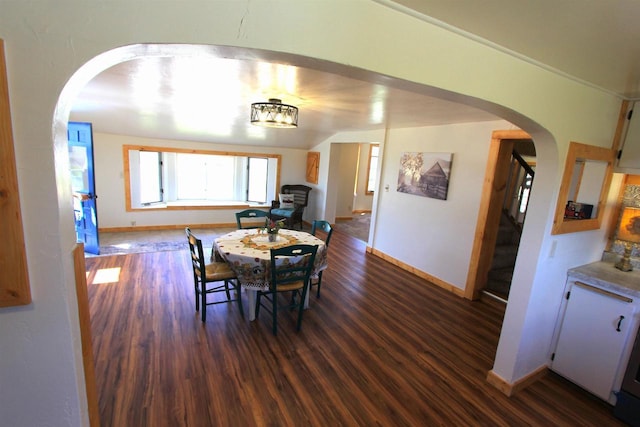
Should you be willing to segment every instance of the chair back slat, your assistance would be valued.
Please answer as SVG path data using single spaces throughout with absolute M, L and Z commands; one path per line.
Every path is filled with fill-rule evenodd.
M 192 265 L 195 295 L 195 300 L 196 312 L 202 307 L 201 316 L 202 322 L 206 321 L 206 305 L 218 304 L 237 301 L 240 312 L 244 317 L 240 291 L 240 287 L 235 274 L 224 262 L 213 262 L 207 265 L 202 244 L 202 240 L 194 236 L 189 227 L 185 227 L 185 233 L 187 235 Z M 226 300 L 207 301 L 207 295 L 217 293 L 224 293 L 226 294 Z M 213 283 L 220 282 L 221 284 L 217 286 L 207 286 L 207 283 Z M 236 298 L 231 298 L 230 291 L 235 290 L 236 294 Z
M 308 283 L 313 269 L 318 246 L 316 245 L 294 245 L 271 250 L 271 279 L 270 283 L 273 290 L 279 286 L 300 281 L 304 282 L 305 288 Z
M 325 249 L 328 250 L 329 244 L 332 236 L 333 228 L 329 222 L 325 220 L 313 220 L 312 225 L 311 234 L 316 236 L 317 231 L 325 232 Z M 319 271 L 317 279 L 311 280 L 311 286 L 317 286 L 317 297 L 321 297 L 320 296 L 323 272 Z
M 201 276 L 205 270 L 206 262 L 205 264 L 204 251 L 202 245 L 202 241 L 193 235 L 189 227 L 185 229 L 186 234 L 187 234 L 193 268 L 195 273 Z
M 312 223 L 311 234 L 315 236 L 317 231 L 320 230 L 326 234 L 325 241 L 325 246 L 328 248 L 331 237 L 332 236 L 333 228 L 329 222 L 324 220 L 314 220 Z
M 256 223 L 254 222 L 250 225 L 242 225 L 242 219 L 254 220 L 260 218 L 269 218 L 269 213 L 266 211 L 258 209 L 247 209 L 242 211 L 235 213 L 237 225 L 237 229 L 246 229 L 257 228 L 262 227 L 264 223 Z

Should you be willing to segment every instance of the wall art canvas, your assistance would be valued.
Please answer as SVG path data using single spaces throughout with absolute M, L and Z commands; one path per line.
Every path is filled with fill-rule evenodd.
M 453 153 L 428 153 L 406 152 L 401 156 L 398 180 L 397 191 L 405 193 L 443 200 L 447 200 L 450 172 L 452 163 Z

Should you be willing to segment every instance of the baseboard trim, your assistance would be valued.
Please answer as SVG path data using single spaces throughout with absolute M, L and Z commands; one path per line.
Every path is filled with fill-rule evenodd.
M 541 367 L 517 381 L 513 383 L 508 382 L 497 374 L 492 370 L 487 373 L 487 382 L 492 385 L 508 397 L 512 396 L 521 390 L 538 381 L 548 374 L 548 370 L 547 366 L 541 366 Z
M 90 316 L 86 269 L 84 251 L 84 245 L 81 243 L 77 243 L 72 252 L 78 309 L 82 355 L 82 360 L 84 372 L 85 392 L 87 400 L 89 421 L 91 427 L 99 427 L 100 423 L 99 402 L 95 373 L 91 332 L 90 323 Z
M 508 303 L 508 301 L 504 299 L 485 290 L 483 290 L 480 295 L 479 299 L 483 301 L 490 301 L 491 303 L 495 303 L 502 304 L 502 307 L 503 306 Z
M 371 214 L 371 210 L 355 210 L 351 212 L 354 215 L 367 214 Z M 353 220 L 353 216 L 336 216 L 335 219 L 335 221 L 341 220 L 344 221 L 349 220 Z
M 366 252 L 370 253 L 398 267 L 428 281 L 429 282 L 450 292 L 459 297 L 464 297 L 464 289 L 461 289 L 443 280 L 429 274 L 394 258 L 376 249 L 366 246 Z

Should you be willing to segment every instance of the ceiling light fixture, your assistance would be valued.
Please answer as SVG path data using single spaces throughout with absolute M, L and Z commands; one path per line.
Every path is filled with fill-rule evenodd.
M 268 102 L 253 103 L 251 106 L 251 123 L 259 126 L 279 128 L 296 128 L 298 120 L 298 108 L 292 105 L 282 104 L 280 99 L 271 98 Z

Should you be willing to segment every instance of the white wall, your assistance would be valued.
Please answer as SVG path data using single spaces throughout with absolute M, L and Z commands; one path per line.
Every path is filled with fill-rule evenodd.
M 503 121 L 431 127 L 388 130 L 386 137 L 379 134 L 363 136 L 358 133 L 345 133 L 334 135 L 331 141 L 368 140 L 372 142 L 386 141 L 381 147 L 381 170 L 374 205 L 372 220 L 373 233 L 368 242 L 369 246 L 462 290 L 465 286 L 492 130 L 515 129 L 513 124 Z M 509 348 L 497 356 L 494 371 L 507 380 L 516 379 L 547 363 L 552 334 L 562 294 L 567 268 L 600 259 L 606 240 L 602 230 L 568 235 L 550 236 L 548 228 L 546 234 L 536 234 L 536 240 L 548 237 L 539 260 L 528 246 L 537 243 L 530 237 L 522 240 L 511 290 L 507 314 L 518 316 L 524 312 L 517 308 L 532 303 L 537 310 L 532 310 L 518 322 L 504 323 L 499 349 Z M 400 154 L 411 151 L 434 152 L 450 152 L 454 154 L 449 187 L 448 200 L 444 201 L 405 194 L 396 191 Z M 551 214 L 557 195 L 540 194 L 540 182 L 550 178 L 543 162 L 541 168 L 540 157 L 544 158 L 544 145 L 536 144 L 539 149 L 533 198 L 549 198 Z M 536 211 L 540 206 L 531 202 L 524 233 L 532 233 L 542 218 Z M 611 214 L 620 183 L 614 180 L 609 196 L 607 216 Z M 498 368 L 505 366 L 514 366 L 510 377 Z M 548 256 L 551 245 L 556 245 L 553 257 Z M 527 320 L 526 331 L 518 330 L 516 325 L 523 326 Z M 539 281 L 534 282 L 528 275 L 537 275 Z M 519 301 L 522 296 L 529 296 L 533 300 Z M 596 235 L 599 243 L 590 243 Z M 574 246 L 567 242 L 579 242 Z
M 470 258 L 492 131 L 514 128 L 510 123 L 502 121 L 487 122 L 419 128 L 398 129 L 390 130 L 384 147 L 375 233 L 374 248 L 390 256 L 459 288 L 464 289 Z M 401 154 L 405 152 L 418 152 L 453 153 L 447 201 L 408 194 L 396 191 Z
M 339 133 L 329 138 L 311 149 L 312 151 L 320 152 L 319 177 L 314 193 L 316 209 L 310 212 L 310 217 L 323 218 L 331 223 L 335 222 L 338 201 L 337 200 L 339 189 L 345 184 L 340 181 L 341 172 L 340 167 L 341 144 L 359 144 L 365 142 L 380 144 L 384 141 L 385 135 L 385 130 L 370 130 L 366 131 L 359 131 Z M 355 171 L 355 165 L 349 167 Z
M 281 184 L 292 184 L 305 183 L 306 150 L 251 146 L 232 146 L 221 144 L 186 141 L 162 140 L 101 133 L 94 133 L 94 158 L 96 182 L 96 191 L 98 195 L 98 219 L 100 228 L 129 227 L 133 221 L 138 226 L 168 226 L 198 224 L 235 224 L 235 209 L 158 210 L 127 212 L 125 207 L 123 145 L 138 145 L 205 150 L 231 151 L 235 152 L 279 154 L 282 156 L 281 173 Z M 305 211 L 305 221 L 307 216 Z
M 60 427 L 88 425 L 71 250 L 75 244 L 66 140 L 66 125 L 72 100 L 87 81 L 109 65 L 148 52 L 141 44 L 151 40 L 174 43 L 168 48 L 178 50 L 183 43 L 205 44 L 267 50 L 291 54 L 287 59 L 305 66 L 326 65 L 325 60 L 369 70 L 404 80 L 410 89 L 473 105 L 499 115 L 531 134 L 536 143 L 537 173 L 520 251 L 528 253 L 528 261 L 518 260 L 514 277 L 518 291 L 511 294 L 493 370 L 509 383 L 547 363 L 549 341 L 567 268 L 597 260 L 606 240 L 605 230 L 550 237 L 550 231 L 562 167 L 570 140 L 610 147 L 621 102 L 615 96 L 577 82 L 413 16 L 408 16 L 371 1 L 326 0 L 319 2 L 284 0 L 277 2 L 206 2 L 190 0 L 158 2 L 81 2 L 66 0 L 35 2 L 8 0 L 0 4 L 0 35 L 5 41 L 18 178 L 33 303 L 27 306 L 0 310 L 0 413 L 13 427 L 55 425 Z M 327 188 L 317 185 L 312 200 L 326 200 Z M 389 236 L 382 234 L 376 241 L 390 250 Z M 328 168 L 321 157 L 321 171 L 327 184 Z M 321 155 L 328 160 L 331 149 L 321 144 Z M 548 259 L 551 245 L 557 243 L 554 258 Z M 304 33 L 305 37 L 289 37 L 296 32 Z M 312 210 L 323 210 L 325 205 L 317 204 Z M 348 142 L 374 141 L 366 138 Z M 391 153 L 399 148 L 392 142 Z
M 590 204 L 593 206 L 591 218 L 596 218 L 598 214 L 598 205 L 602 187 L 602 183 L 606 175 L 607 163 L 603 161 L 586 161 L 584 164 L 584 168 L 582 176 L 581 176 L 579 189 L 575 202 Z
M 332 151 L 337 150 L 338 160 L 337 171 L 339 183 L 337 190 L 336 211 L 335 216 L 338 218 L 350 218 L 352 215 L 354 196 L 354 189 L 355 185 L 359 150 L 359 144 L 346 144 L 332 144 Z

